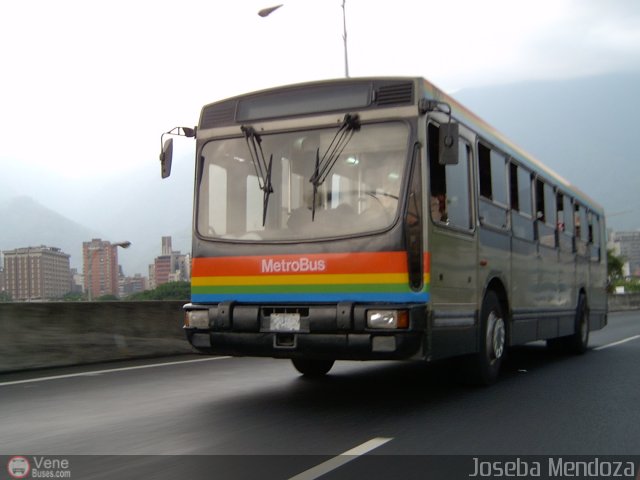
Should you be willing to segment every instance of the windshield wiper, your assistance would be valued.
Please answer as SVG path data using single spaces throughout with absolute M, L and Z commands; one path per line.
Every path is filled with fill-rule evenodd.
M 271 179 L 272 165 L 273 155 L 271 154 L 267 164 L 261 144 L 262 141 L 260 135 L 256 133 L 254 127 L 242 125 L 241 130 L 245 137 L 250 154 L 258 179 L 259 187 L 263 192 L 263 227 L 265 224 L 269 197 L 273 190 Z
M 315 218 L 316 200 L 318 187 L 324 182 L 343 151 L 351 139 L 355 132 L 360 130 L 361 125 L 360 120 L 358 115 L 346 114 L 343 121 L 327 149 L 321 159 L 319 155 L 319 147 L 316 151 L 316 159 L 314 172 L 309 181 L 313 184 L 312 222 Z

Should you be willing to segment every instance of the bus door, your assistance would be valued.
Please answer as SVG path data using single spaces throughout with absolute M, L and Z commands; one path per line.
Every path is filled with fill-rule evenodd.
M 561 306 L 564 312 L 559 323 L 558 335 L 561 336 L 571 335 L 574 331 L 574 326 L 575 320 L 573 312 L 577 303 L 576 272 L 576 257 L 574 249 L 574 224 L 573 205 L 570 197 L 560 191 L 557 195 L 557 214 L 558 236 L 559 258 L 559 290 Z
M 480 285 L 484 288 L 492 279 L 498 279 L 507 289 L 510 282 L 511 258 L 511 238 L 508 199 L 508 166 L 506 156 L 483 141 L 479 141 L 477 146 L 478 156 L 478 179 L 479 247 Z
M 463 138 L 461 126 L 457 164 L 443 165 L 439 160 L 439 126 L 434 123 L 428 123 L 428 143 L 429 180 L 430 224 L 429 247 L 431 262 L 431 279 L 430 290 L 433 313 L 431 328 L 438 333 L 432 336 L 432 351 L 434 357 L 467 353 L 476 351 L 475 322 L 475 313 L 477 302 L 477 256 L 476 235 L 472 210 L 472 154 L 471 143 Z
M 510 204 L 511 212 L 511 286 L 509 298 L 512 311 L 512 317 L 511 344 L 521 344 L 537 339 L 537 317 L 532 308 L 535 304 L 537 296 L 538 268 L 538 250 L 535 233 L 533 212 L 532 177 L 532 172 L 521 165 L 512 162 L 509 167 Z
M 536 303 L 539 309 L 538 334 L 539 339 L 555 338 L 558 334 L 558 311 L 561 307 L 561 303 L 558 285 L 560 272 L 557 234 L 556 201 L 554 189 L 549 183 L 540 178 L 536 178 L 535 185 L 536 227 L 538 243 L 538 275 Z

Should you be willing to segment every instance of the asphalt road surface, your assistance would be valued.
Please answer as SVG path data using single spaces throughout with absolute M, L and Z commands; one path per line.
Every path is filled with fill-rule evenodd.
M 429 462 L 444 462 L 446 468 L 459 470 L 446 478 L 468 478 L 475 470 L 473 457 L 511 455 L 530 469 L 537 459 L 552 456 L 640 456 L 640 312 L 611 313 L 606 329 L 591 333 L 590 351 L 581 356 L 555 355 L 540 342 L 511 350 L 498 383 L 486 389 L 465 385 L 453 361 L 431 364 L 396 362 L 337 362 L 328 377 L 313 381 L 302 378 L 287 360 L 192 356 L 106 364 L 0 375 L 0 453 L 2 462 L 17 454 L 29 459 L 33 470 L 37 459 L 68 459 L 71 463 L 71 478 L 359 478 L 442 478 L 428 474 Z M 4 465 L 0 465 L 0 479 L 7 478 Z

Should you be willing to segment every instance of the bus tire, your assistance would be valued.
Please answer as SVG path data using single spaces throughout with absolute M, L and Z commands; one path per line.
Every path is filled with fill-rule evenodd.
M 493 384 L 497 380 L 502 362 L 505 356 L 507 344 L 507 326 L 502 306 L 497 295 L 494 291 L 488 290 L 484 297 L 480 313 L 480 328 L 479 351 L 473 358 L 472 371 L 472 383 L 480 385 L 488 385 Z
M 579 297 L 575 321 L 575 333 L 572 335 L 565 338 L 565 345 L 568 352 L 576 354 L 583 354 L 588 350 L 589 334 L 589 315 L 586 297 L 582 292 Z
M 547 340 L 547 347 L 552 351 L 559 354 L 582 354 L 586 352 L 588 348 L 589 334 L 589 319 L 586 297 L 582 292 L 578 299 L 578 304 L 575 316 L 575 331 L 572 335 L 550 339 Z
M 335 360 L 306 359 L 307 358 L 293 358 L 292 362 L 296 370 L 306 377 L 311 378 L 317 378 L 326 375 L 331 369 Z

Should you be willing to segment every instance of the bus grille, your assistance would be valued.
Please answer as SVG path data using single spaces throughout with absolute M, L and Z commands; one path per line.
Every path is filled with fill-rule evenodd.
M 376 104 L 379 106 L 385 106 L 397 104 L 413 103 L 413 82 L 404 82 L 402 83 L 398 83 L 381 86 L 377 89 L 376 96 Z
M 203 110 L 200 125 L 200 129 L 215 128 L 213 127 L 234 124 L 235 121 L 236 101 L 231 101 L 209 106 Z

